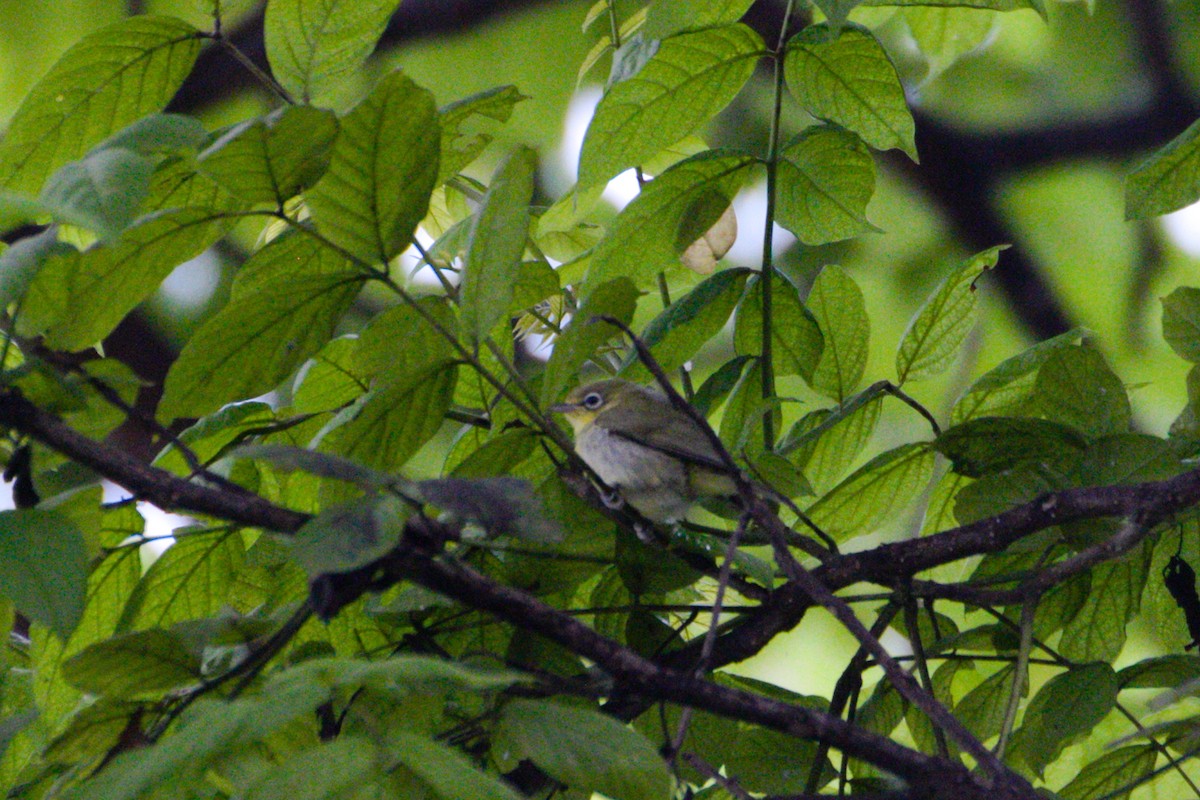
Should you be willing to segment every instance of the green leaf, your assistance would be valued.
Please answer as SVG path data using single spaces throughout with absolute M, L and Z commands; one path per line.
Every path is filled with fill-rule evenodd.
M 649 39 L 662 39 L 683 31 L 700 29 L 735 22 L 741 19 L 752 4 L 753 0 L 659 0 L 651 5 L 642 33 Z
M 91 34 L 75 44 L 33 88 L 11 120 L 0 148 L 0 187 L 28 194 L 37 193 L 46 177 L 61 166 L 84 155 L 89 148 L 134 121 L 162 108 L 172 97 L 191 69 L 202 42 L 197 29 L 176 18 L 147 15 L 133 16 Z
M 727 322 L 742 293 L 742 289 L 752 273 L 750 269 L 736 268 L 721 271 L 707 278 L 657 316 L 642 332 L 642 338 L 662 368 L 669 373 L 694 357 L 702 346 L 718 334 Z M 623 377 L 635 382 L 644 383 L 651 379 L 648 371 L 632 353 L 623 366 Z
M 781 152 L 777 173 L 777 221 L 808 245 L 819 245 L 855 237 L 865 233 L 879 230 L 866 219 L 866 208 L 874 192 L 875 168 L 871 154 L 858 136 L 835 127 L 825 125 L 806 128 Z
M 975 417 L 986 416 L 1019 416 L 1032 394 L 1038 369 L 1057 352 L 1064 348 L 1073 346 L 1081 337 L 1080 331 L 1074 330 L 1035 344 L 1016 356 L 1010 357 L 979 378 L 956 403 L 952 413 L 952 423 L 957 424 Z
M 306 101 L 318 96 L 345 77 L 357 71 L 374 49 L 397 5 L 397 0 L 274 0 L 268 5 L 264 23 L 264 37 L 268 59 L 274 76 L 295 98 Z
M 771 321 L 772 357 L 776 375 L 798 375 L 810 383 L 823 353 L 824 337 L 816 319 L 803 303 L 795 286 L 780 273 L 772 271 L 772 317 Z M 748 284 L 735 316 L 734 347 L 738 355 L 757 356 L 762 355 L 762 276 L 756 276 Z
M 216 533 L 190 533 L 176 530 L 177 541 L 151 565 L 133 592 L 116 627 L 118 631 L 168 627 L 178 622 L 214 616 L 226 605 L 237 574 L 244 562 L 245 550 L 240 535 L 223 530 Z
M 229 402 L 260 395 L 272 389 L 332 338 L 337 325 L 366 280 L 360 270 L 352 269 L 341 255 L 308 236 L 300 234 L 277 239 L 254 255 L 242 268 L 242 277 L 229 304 L 209 319 L 192 336 L 167 374 L 160 411 L 164 418 L 202 416 Z
M 763 42 L 753 30 L 738 23 L 675 36 L 665 40 L 637 74 L 612 86 L 598 105 L 583 143 L 580 161 L 579 191 L 601 184 L 626 169 L 644 163 L 661 150 L 697 130 L 733 100 L 749 78 L 764 50 Z
M 654 746 L 642 736 L 614 719 L 594 711 L 544 701 L 514 700 L 505 706 L 501 723 L 501 736 L 516 752 L 534 762 L 551 776 L 578 791 L 601 793 L 616 800 L 665 800 L 670 796 L 672 783 L 669 772 Z
M 837 541 L 842 541 L 874 530 L 908 506 L 922 493 L 933 476 L 934 452 L 927 444 L 914 442 L 880 454 L 851 474 L 836 487 L 808 508 L 807 512 L 814 522 Z
M 542 382 L 541 398 L 543 407 L 558 401 L 564 393 L 578 381 L 580 368 L 594 356 L 599 348 L 617 334 L 617 329 L 601 321 L 591 322 L 599 316 L 612 316 L 628 324 L 633 315 L 638 295 L 636 288 L 627 278 L 620 278 L 594 288 L 568 326 L 558 338 L 546 366 Z
M 182 716 L 177 729 L 152 747 L 127 751 L 117 756 L 105 769 L 73 788 L 67 796 L 73 800 L 136 800 L 165 785 L 186 787 L 201 779 L 212 761 L 227 753 L 242 751 L 328 699 L 328 691 L 322 687 L 310 684 L 302 687 L 290 687 L 289 691 L 231 701 L 201 698 Z
M 36 509 L 22 509 L 0 512 L 0 590 L 26 618 L 51 628 L 63 641 L 69 637 L 83 615 L 86 597 L 88 565 L 84 539 L 78 528 L 69 520 L 58 513 Z
M 394 495 L 367 495 L 325 510 L 304 525 L 290 541 L 291 556 L 311 578 L 321 574 L 349 572 L 377 560 L 395 548 L 400 540 L 409 511 L 402 500 Z
M 1123 382 L 1113 372 L 1101 354 L 1092 346 L 1062 348 L 1048 358 L 1038 371 L 1035 386 L 1035 398 L 1039 410 L 1047 419 L 1070 426 L 1091 437 L 1128 431 L 1132 421 L 1132 412 Z
M 594 251 L 587 278 L 588 285 L 593 287 L 618 277 L 629 277 L 639 286 L 650 286 L 657 273 L 680 265 L 679 255 L 714 224 L 733 200 L 755 162 L 749 155 L 721 151 L 706 151 L 674 165 L 646 185 L 639 194 L 619 215 Z
M 1070 782 L 1056 793 L 1064 800 L 1127 800 L 1132 790 L 1116 791 L 1128 786 L 1137 786 L 1147 780 L 1153 772 L 1158 756 L 1156 745 L 1145 744 L 1124 747 L 1105 753 L 1082 768 Z
M 455 356 L 451 343 L 456 331 L 455 316 L 447 300 L 440 297 L 427 297 L 417 300 L 417 309 L 407 304 L 394 306 L 375 316 L 361 334 L 353 360 L 355 368 L 369 376 L 382 376 L 386 379 L 396 378 L 450 362 Z M 439 333 L 430 320 L 437 324 L 446 335 Z
M 335 798 L 352 796 L 363 790 L 370 791 L 384 768 L 375 744 L 364 735 L 346 735 L 297 751 L 287 751 L 286 756 L 264 768 L 237 796 L 246 800 L 331 800 Z
M 154 167 L 150 159 L 124 148 L 106 148 L 90 154 L 82 160 L 68 163 L 50 177 L 39 199 L 56 220 L 71 223 L 95 232 L 101 240 L 111 244 L 131 223 L 147 193 Z
M 1126 640 L 1126 625 L 1136 612 L 1149 569 L 1150 549 L 1141 545 L 1121 559 L 1102 563 L 1092 568 L 1090 589 L 1086 600 L 1080 610 L 1065 626 L 1058 648 L 1064 657 L 1079 662 L 1098 660 L 1112 661 L 1121 653 Z
M 466 130 L 475 126 L 468 124 L 480 117 L 506 123 L 516 104 L 529 98 L 520 93 L 515 86 L 507 85 L 493 88 L 448 105 L 439 110 L 438 115 L 441 132 L 439 171 L 437 185 L 444 183 L 476 159 L 492 139 L 491 135 Z
M 426 213 L 438 171 L 440 137 L 432 95 L 399 72 L 392 72 L 379 82 L 370 94 L 341 120 L 341 128 L 328 171 L 306 197 L 319 231 L 350 253 L 371 264 L 385 263 L 408 247 L 415 229 Z
M 862 5 L 870 7 L 875 6 L 926 7 L 960 7 L 970 9 L 987 9 L 1003 12 L 1029 8 L 1035 10 L 1041 17 L 1046 18 L 1046 10 L 1041 0 L 863 0 Z
M 901 385 L 909 380 L 921 380 L 942 373 L 957 359 L 963 342 L 970 330 L 977 298 L 976 282 L 983 273 L 994 266 L 1005 245 L 991 248 L 973 256 L 946 278 L 913 319 L 902 339 L 896 361 L 898 381 Z
M 915 126 L 896 70 L 885 51 L 868 29 L 850 23 L 837 29 L 825 24 L 808 27 L 789 41 L 785 58 L 785 75 L 788 86 L 803 107 L 813 116 L 839 125 L 853 132 L 877 150 L 901 149 L 915 161 L 917 156 L 914 138 Z
M 1164 339 L 1179 356 L 1192 363 L 1200 363 L 1200 288 L 1188 287 L 1178 287 L 1162 300 L 1163 308 L 1162 326 Z
M 347 404 L 363 393 L 368 388 L 368 376 L 358 369 L 355 362 L 360 342 L 358 337 L 347 335 L 330 340 L 322 349 L 303 365 L 293 386 L 291 407 L 296 413 L 303 414 L 318 413 L 335 410 Z
M 23 298 L 42 267 L 49 258 L 56 255 L 65 256 L 75 252 L 74 248 L 58 240 L 58 231 L 54 228 L 49 228 L 35 235 L 22 238 L 0 253 L 0 306 L 6 306 Z
M 1006 666 L 990 676 L 967 693 L 954 708 L 954 714 L 982 743 L 997 735 L 1002 727 L 1006 707 L 1011 693 L 1014 671 L 1014 667 Z
M 523 797 L 496 776 L 480 771 L 473 762 L 459 752 L 437 742 L 430 738 L 403 730 L 389 731 L 389 737 L 396 745 L 389 750 L 400 762 L 430 787 L 436 797 L 449 800 L 519 800 Z
M 22 332 L 29 334 L 45 331 L 47 345 L 53 348 L 72 351 L 88 347 L 103 339 L 132 310 L 152 293 L 177 265 L 198 255 L 221 235 L 223 228 L 220 214 L 194 208 L 160 213 L 147 217 L 128 230 L 111 246 L 98 245 L 86 251 L 53 256 L 45 263 L 29 288 L 19 326 Z
M 503 670 L 471 665 L 431 656 L 400 654 L 378 661 L 344 657 L 320 657 L 294 665 L 272 677 L 267 693 L 284 688 L 317 685 L 333 688 L 352 688 L 366 687 L 400 697 L 411 694 L 426 694 L 443 695 L 461 691 L 481 692 L 505 689 L 515 684 L 530 681 L 526 674 L 511 670 Z
M 1046 766 L 1056 760 L 1061 751 L 1075 738 L 1089 733 L 1114 707 L 1117 697 L 1117 679 L 1110 665 L 1103 663 L 1091 663 L 1076 667 L 1055 676 L 1045 683 L 1029 703 L 1021 727 L 1014 736 L 1011 754 L 1012 758 L 1022 758 L 1032 771 L 1040 777 Z
M 809 294 L 807 306 L 812 312 L 822 332 L 824 344 L 819 361 L 810 381 L 813 388 L 841 403 L 849 397 L 861 381 L 867 362 L 870 325 L 862 293 L 856 282 L 836 264 L 823 267 Z
M 1121 689 L 1153 688 L 1158 689 L 1172 689 L 1194 680 L 1200 679 L 1200 656 L 1177 654 L 1147 658 L 1118 671 L 1117 678 Z
M 277 422 L 277 416 L 269 403 L 253 401 L 229 405 L 201 419 L 178 435 L 179 440 L 201 463 L 210 463 L 229 446 L 250 434 L 258 432 Z M 162 450 L 152 463 L 156 466 L 189 477 L 193 470 L 176 445 L 172 444 Z
M 927 6 L 908 6 L 900 13 L 928 67 L 924 81 L 935 79 L 961 58 L 984 46 L 997 28 L 999 21 L 995 11 L 969 7 L 966 2 L 961 6 L 945 7 L 935 2 Z M 968 0 L 968 2 L 987 2 L 990 0 Z M 1043 7 L 1040 11 L 1045 17 L 1045 11 Z M 997 0 L 1005 4 L 1009 0 Z
M 744 450 L 755 456 L 765 448 L 761 431 L 766 414 L 771 413 L 779 424 L 779 400 L 775 398 L 763 399 L 761 362 L 758 358 L 746 361 L 747 365 L 729 396 L 722 413 L 719 431 L 720 438 L 728 444 L 728 450 L 741 454 Z
M 198 683 L 203 677 L 200 655 L 191 650 L 179 636 L 167 630 L 151 629 L 117 636 L 95 643 L 64 663 L 63 672 L 67 681 L 83 691 L 100 696 L 121 699 L 135 699 Z
M 338 131 L 337 118 L 330 112 L 306 106 L 288 106 L 264 117 L 250 120 L 233 127 L 199 154 L 197 168 L 232 195 L 251 205 L 264 204 L 282 207 L 286 200 L 314 184 L 326 172 Z
M 333 420 L 328 427 L 330 431 L 322 440 L 321 449 L 344 456 L 365 466 L 387 472 L 398 471 L 411 456 L 440 429 L 453 396 L 457 370 L 447 365 L 437 365 L 429 369 L 400 377 L 373 390 Z
M 1053 461 L 1065 456 L 1078 455 L 1086 446 L 1086 440 L 1073 429 L 1054 422 L 1032 418 L 977 417 L 947 430 L 935 442 L 936 449 L 952 460 L 955 472 L 971 477 L 980 477 L 986 474 L 1006 470 L 1025 462 Z
M 203 144 L 208 135 L 203 125 L 196 118 L 172 113 L 155 113 L 134 121 L 93 148 L 93 153 L 110 148 L 130 150 L 141 155 L 171 154 L 181 151 L 194 151 Z
M 1126 178 L 1125 193 L 1125 220 L 1143 219 L 1172 212 L 1200 200 L 1200 121 L 1196 121 L 1169 143 L 1134 168 Z
M 508 313 L 525 248 L 529 223 L 529 204 L 532 198 L 536 156 L 530 148 L 520 146 L 497 169 L 470 230 L 470 242 L 460 290 L 460 302 L 464 331 L 477 342 L 487 337 L 493 327 Z
M 780 446 L 780 452 L 790 455 L 792 459 L 802 470 L 816 493 L 823 494 L 829 491 L 856 460 L 874 433 L 882 408 L 882 399 L 877 395 L 869 395 L 864 391 L 834 409 L 822 409 L 806 415 L 794 424 Z

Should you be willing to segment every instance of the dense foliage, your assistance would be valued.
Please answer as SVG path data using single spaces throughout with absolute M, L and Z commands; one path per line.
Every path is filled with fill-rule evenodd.
M 546 203 L 531 147 L 488 148 L 525 95 L 506 85 L 447 103 L 400 70 L 374 71 L 368 59 L 398 5 L 394 0 L 270 0 L 263 25 L 269 72 L 240 57 L 274 108 L 219 130 L 167 108 L 206 47 L 231 47 L 216 0 L 206 29 L 170 16 L 135 15 L 79 40 L 31 90 L 0 140 L 0 227 L 13 232 L 0 260 L 4 324 L 0 416 L 16 509 L 0 513 L 0 618 L 13 635 L 0 665 L 0 784 L 15 798 L 586 797 L 595 791 L 620 800 L 823 793 L 955 798 L 1122 797 L 1141 785 L 1195 793 L 1196 711 L 1186 698 L 1200 666 L 1182 647 L 1200 636 L 1200 603 L 1191 564 L 1200 561 L 1200 370 L 1187 377 L 1189 403 L 1164 437 L 1137 430 L 1126 384 L 1085 329 L 1048 338 L 965 383 L 946 410 L 925 408 L 910 389 L 952 370 L 971 336 L 989 271 L 1006 268 L 1001 240 L 942 275 L 894 346 L 894 367 L 868 373 L 872 321 L 856 277 L 831 262 L 810 274 L 778 257 L 774 222 L 810 249 L 878 233 L 867 215 L 882 151 L 914 163 L 921 154 L 891 40 L 857 21 L 856 2 L 788 3 L 767 38 L 743 21 L 751 0 L 660 0 L 640 9 L 599 0 L 580 20 L 594 44 L 579 77 L 611 61 L 611 75 L 582 144 L 577 185 Z M 696 513 L 705 524 L 653 528 L 595 482 L 549 408 L 581 381 L 605 374 L 658 385 L 709 419 L 739 469 L 739 504 Z M 147 414 L 138 375 L 99 346 L 183 263 L 230 241 L 249 248 L 225 303 L 189 336 Z M 804 695 L 730 671 L 815 614 L 852 635 L 857 650 L 826 656 L 839 678 L 831 697 Z M 1200 197 L 1195 125 L 1128 174 L 1127 215 L 1143 219 Z M 766 140 L 711 150 L 701 136 L 758 73 L 771 103 Z M 729 209 L 737 193 L 763 181 L 767 203 L 760 264 L 721 262 L 736 228 Z M 1162 300 L 1162 336 L 1182 359 L 1200 365 L 1200 289 L 1181 286 Z M 154 505 L 193 515 L 166 551 L 143 567 L 148 534 L 132 500 L 103 503 L 101 477 Z M 966 10 L 929 2 L 912 16 L 966 37 L 975 15 L 1044 10 L 1039 0 L 979 0 Z M 159 448 L 151 464 L 125 453 L 113 433 L 132 421 L 152 431 Z M 600 199 L 608 180 L 635 167 L 641 191 L 615 217 Z M 1128 660 L 1127 631 L 1141 616 L 1167 630 L 1155 649 Z M 411 275 L 399 257 L 416 249 L 421 269 Z M 1148 710 L 1145 690 L 1175 690 Z

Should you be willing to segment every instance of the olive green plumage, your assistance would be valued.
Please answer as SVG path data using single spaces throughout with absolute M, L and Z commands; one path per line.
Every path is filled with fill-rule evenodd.
M 674 407 L 659 392 L 619 379 L 611 379 L 583 385 L 570 392 L 564 402 L 553 406 L 550 410 L 563 413 L 575 432 L 575 450 L 594 472 L 646 518 L 658 522 L 677 522 L 700 497 L 734 495 L 735 485 L 706 435 L 690 417 Z

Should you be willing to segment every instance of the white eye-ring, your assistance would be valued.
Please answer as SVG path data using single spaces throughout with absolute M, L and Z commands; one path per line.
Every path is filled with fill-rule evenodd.
M 590 392 L 582 399 L 582 404 L 586 409 L 595 410 L 599 408 L 603 403 L 603 396 L 598 392 Z

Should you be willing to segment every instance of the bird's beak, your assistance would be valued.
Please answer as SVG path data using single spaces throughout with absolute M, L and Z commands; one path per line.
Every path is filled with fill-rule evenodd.
M 549 407 L 549 411 L 557 413 L 568 413 L 576 410 L 579 408 L 578 404 L 572 403 L 564 403 L 555 404 Z

